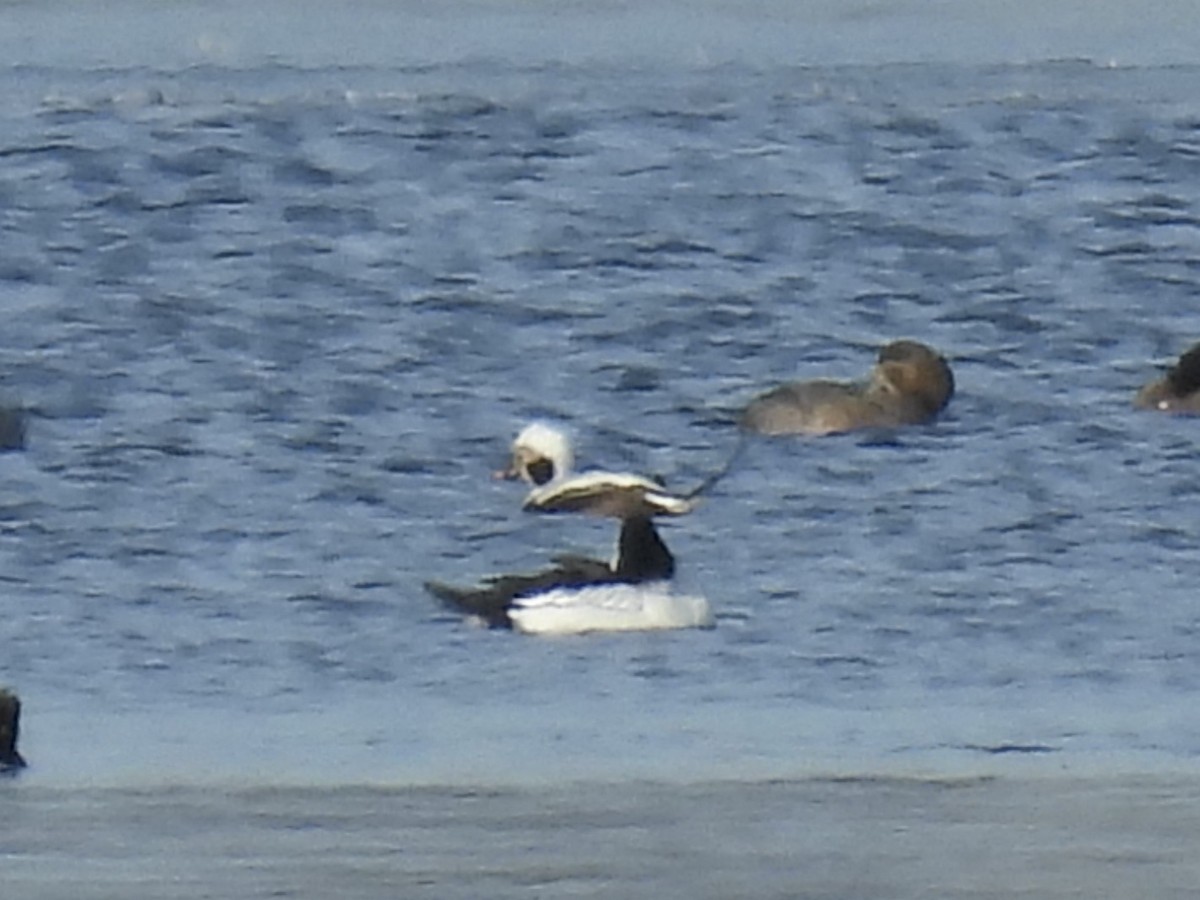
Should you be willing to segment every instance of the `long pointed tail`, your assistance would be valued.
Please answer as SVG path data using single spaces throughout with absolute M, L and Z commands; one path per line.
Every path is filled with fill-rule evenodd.
M 709 491 L 723 478 L 730 472 L 742 453 L 750 436 L 745 432 L 739 432 L 738 439 L 732 453 L 721 467 L 701 481 L 695 488 L 683 495 L 685 499 L 691 500 Z
M 492 628 L 510 628 L 512 624 L 508 614 L 508 608 L 512 600 L 512 594 L 494 585 L 471 589 L 459 588 L 439 582 L 427 581 L 424 585 L 427 591 L 440 601 L 446 609 L 465 615 L 476 617 Z

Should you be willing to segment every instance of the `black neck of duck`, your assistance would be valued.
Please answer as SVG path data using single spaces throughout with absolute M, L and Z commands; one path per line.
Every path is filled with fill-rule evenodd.
M 635 582 L 670 579 L 674 574 L 675 564 L 674 559 L 649 518 L 631 518 L 623 522 L 618 543 L 618 556 L 615 574 L 623 581 Z

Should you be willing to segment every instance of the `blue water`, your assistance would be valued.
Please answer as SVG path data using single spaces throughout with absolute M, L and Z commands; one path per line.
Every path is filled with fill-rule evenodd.
M 1070 4 L 1049 4 L 1024 31 L 977 16 L 946 20 L 908 4 L 732 15 L 726 7 L 663 32 L 678 10 L 478 5 L 452 12 L 361 3 L 354 18 L 195 3 L 174 14 L 132 3 L 103 19 L 74 4 L 2 6 L 0 89 L 0 390 L 32 410 L 28 450 L 0 457 L 0 681 L 22 694 L 28 777 L 52 784 L 186 781 L 435 783 L 984 770 L 1027 763 L 1072 771 L 1194 767 L 1200 752 L 1195 448 L 1200 422 L 1133 412 L 1131 394 L 1200 336 L 1200 45 L 1176 17 L 1134 27 L 1111 16 L 1074 30 Z M 752 395 L 790 377 L 860 376 L 879 344 L 900 336 L 928 341 L 952 360 L 960 390 L 940 423 L 896 434 L 754 442 L 698 513 L 665 526 L 685 590 L 708 595 L 719 616 L 715 630 L 548 640 L 478 630 L 439 610 L 420 584 L 536 568 L 557 551 L 608 552 L 612 524 L 521 515 L 521 489 L 488 478 L 523 423 L 544 416 L 572 426 L 583 464 L 651 472 L 686 488 L 722 463 L 737 441 L 731 418 Z

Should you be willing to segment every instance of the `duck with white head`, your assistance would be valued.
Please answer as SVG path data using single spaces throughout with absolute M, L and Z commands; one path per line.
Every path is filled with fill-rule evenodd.
M 614 560 L 607 562 L 580 556 L 557 556 L 554 567 L 534 574 L 494 576 L 475 588 L 459 588 L 432 582 L 426 587 L 449 607 L 472 616 L 493 627 L 506 627 L 528 633 L 557 634 L 712 626 L 712 610 L 706 598 L 676 594 L 669 589 L 676 562 L 652 522 L 656 516 L 680 516 L 694 509 L 694 499 L 670 494 L 657 481 L 632 474 L 595 471 L 572 475 L 573 453 L 570 441 L 564 431 L 539 421 L 523 429 L 513 443 L 510 465 L 496 476 L 523 480 L 533 486 L 523 505 L 524 510 L 546 513 L 578 512 L 618 519 L 621 523 Z

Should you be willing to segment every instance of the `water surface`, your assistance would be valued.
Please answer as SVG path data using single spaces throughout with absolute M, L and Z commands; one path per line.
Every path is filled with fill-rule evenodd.
M 916 4 L 821 5 L 738 16 L 717 4 L 695 19 L 672 7 L 383 7 L 363 2 L 345 17 L 191 3 L 168 11 L 130 2 L 103 17 L 78 4 L 5 4 L 0 101 L 0 352 L 6 397 L 32 409 L 28 450 L 0 457 L 0 678 L 25 697 L 26 782 L 45 785 L 538 783 L 583 779 L 691 779 L 1007 771 L 1014 761 L 1073 771 L 1192 770 L 1200 745 L 1192 711 L 1199 676 L 1193 422 L 1134 413 L 1131 394 L 1200 335 L 1200 121 L 1193 42 L 1176 6 L 1136 24 L 1114 6 L 1078 31 L 1074 5 L 1048 4 L 1023 26 L 979 12 L 945 19 Z M 613 530 L 603 523 L 521 516 L 518 489 L 488 479 L 517 428 L 534 416 L 570 424 L 586 465 L 638 468 L 686 488 L 723 462 L 736 440 L 731 418 L 753 394 L 787 378 L 862 374 L 880 343 L 902 335 L 928 341 L 951 358 L 960 392 L 939 424 L 902 433 L 754 443 L 700 512 L 665 527 L 687 591 L 704 591 L 719 613 L 714 631 L 541 640 L 477 630 L 438 610 L 420 584 L 536 567 L 555 551 L 606 552 Z

